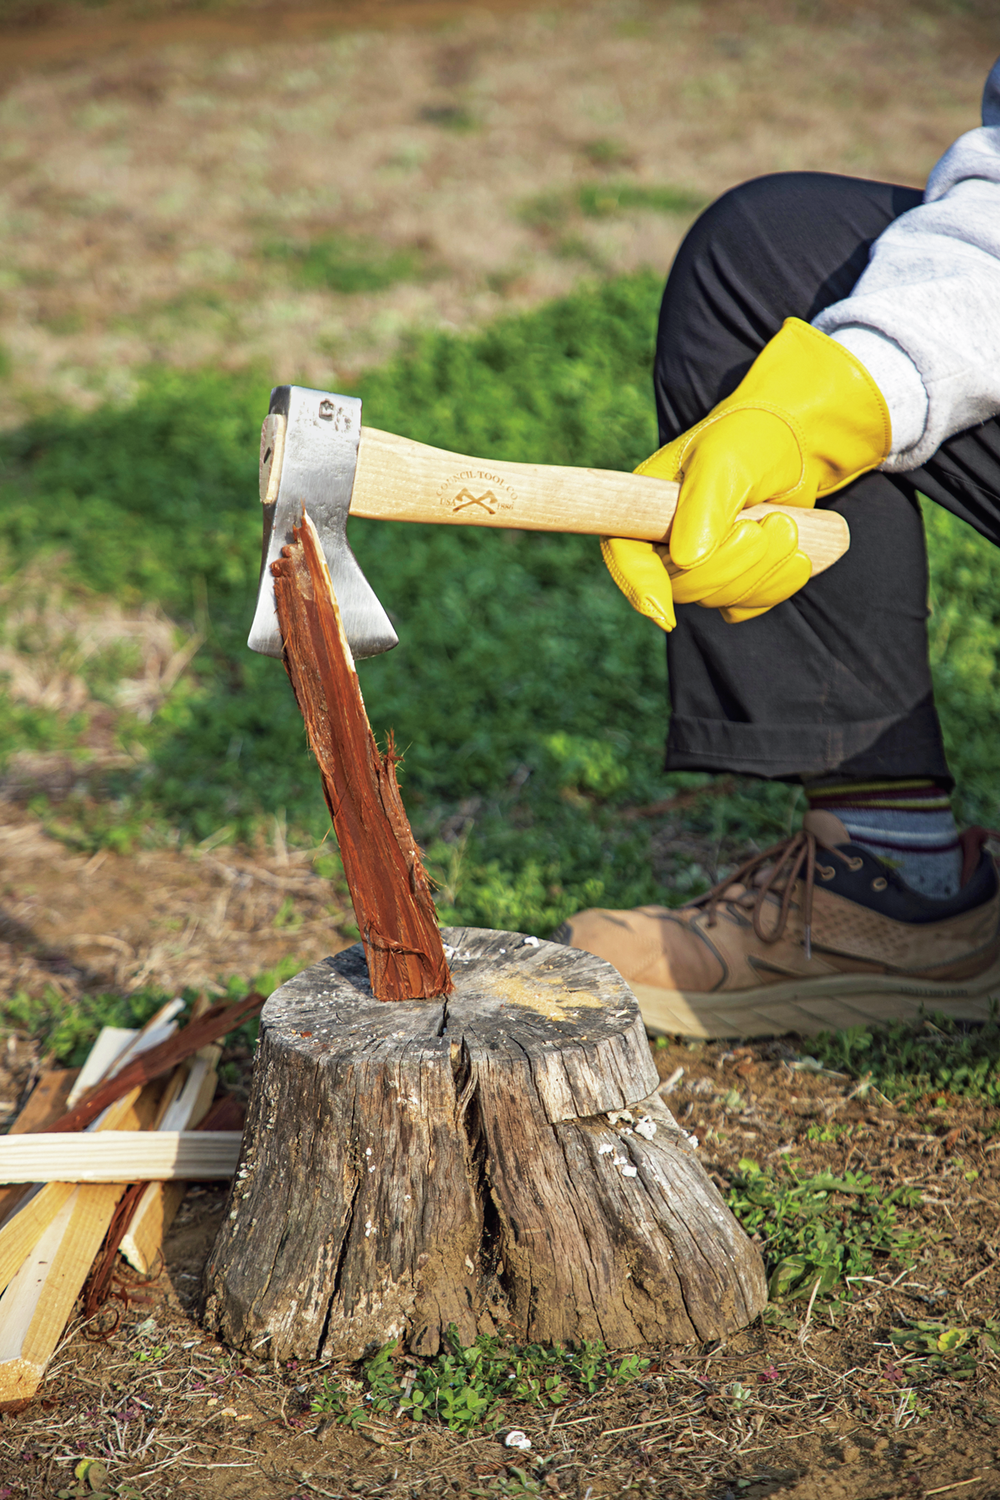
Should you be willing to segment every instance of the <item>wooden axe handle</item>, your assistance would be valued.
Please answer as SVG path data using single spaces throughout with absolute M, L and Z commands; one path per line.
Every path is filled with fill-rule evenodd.
M 515 463 L 479 459 L 442 450 L 363 425 L 349 513 L 370 518 L 626 537 L 662 542 L 667 538 L 676 507 L 678 488 L 676 483 L 619 471 Z M 848 523 L 836 512 L 795 507 L 792 512 L 799 531 L 799 546 L 810 558 L 814 575 L 829 567 L 850 547 Z M 776 511 L 789 511 L 778 505 L 756 505 L 743 514 L 759 520 Z

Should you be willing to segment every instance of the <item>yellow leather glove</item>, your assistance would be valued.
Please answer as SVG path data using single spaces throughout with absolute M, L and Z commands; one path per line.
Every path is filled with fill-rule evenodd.
M 891 421 L 883 396 L 864 366 L 843 346 L 799 319 L 789 318 L 761 352 L 738 387 L 703 420 L 639 465 L 635 472 L 682 482 L 669 541 L 669 574 L 659 544 L 604 538 L 602 549 L 609 571 L 632 605 L 668 631 L 675 623 L 673 600 L 720 608 L 731 623 L 755 617 L 796 592 L 812 574 L 809 559 L 799 549 L 793 516 L 735 523 L 742 509 L 764 502 L 810 507 L 885 460 L 891 448 Z

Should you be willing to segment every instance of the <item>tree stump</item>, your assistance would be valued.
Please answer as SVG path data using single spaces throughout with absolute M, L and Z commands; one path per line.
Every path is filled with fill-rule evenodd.
M 369 1348 L 399 1338 L 414 1353 L 434 1354 L 452 1324 L 464 1343 L 493 1330 L 544 1343 L 599 1339 L 613 1349 L 717 1339 L 748 1323 L 764 1306 L 767 1294 L 760 1255 L 739 1227 L 656 1091 L 658 1081 L 635 998 L 612 966 L 588 954 L 516 934 L 454 928 L 444 932 L 455 988 L 446 999 L 380 1003 L 373 995 L 361 944 L 311 967 L 275 991 L 264 1007 L 242 1158 L 205 1279 L 205 1323 L 234 1347 L 269 1345 L 274 1357 L 358 1359 Z

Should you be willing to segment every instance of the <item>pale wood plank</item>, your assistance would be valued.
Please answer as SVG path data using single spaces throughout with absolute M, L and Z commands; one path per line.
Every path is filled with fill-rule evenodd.
M 79 1183 L 130 1182 L 168 1180 L 185 1177 L 197 1180 L 231 1177 L 238 1162 L 240 1132 L 156 1131 L 108 1128 L 95 1135 L 85 1132 L 28 1135 L 0 1140 L 0 1182 L 72 1181 Z
M 120 1245 L 120 1252 L 127 1262 L 141 1274 L 148 1275 L 161 1259 L 164 1237 L 183 1200 L 187 1185 L 184 1181 L 150 1183 L 143 1194 L 130 1226 Z M 217 1065 L 222 1055 L 222 1047 L 210 1043 L 197 1054 L 186 1086 L 177 1101 L 176 1112 L 168 1119 L 165 1115 L 157 1128 L 195 1129 L 206 1116 L 214 1098 L 218 1080 Z M 200 1084 L 195 1072 L 201 1068 Z
M 35 1248 L 42 1235 L 76 1189 L 73 1182 L 52 1182 L 45 1183 L 0 1232 L 0 1288 L 7 1287 L 25 1260 Z
M 40 1075 L 25 1105 L 10 1128 L 9 1135 L 41 1131 L 61 1116 L 67 1108 L 67 1098 L 81 1069 L 48 1070 Z M 4 1225 L 25 1202 L 31 1190 L 24 1185 L 16 1185 L 0 1189 L 0 1225 Z
M 35 1393 L 106 1233 L 116 1205 L 125 1188 L 125 1182 L 75 1187 L 0 1297 L 0 1409 L 20 1406 Z M 117 1124 L 148 1128 L 156 1114 L 163 1086 L 155 1083 L 135 1088 L 109 1106 L 97 1130 L 113 1133 Z M 91 1145 L 102 1138 L 101 1134 L 80 1132 Z M 43 1134 L 39 1139 L 57 1140 L 66 1138 Z

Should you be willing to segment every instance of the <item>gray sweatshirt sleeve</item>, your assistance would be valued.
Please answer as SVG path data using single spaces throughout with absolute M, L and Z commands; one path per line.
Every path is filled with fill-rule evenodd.
M 868 266 L 849 297 L 822 311 L 813 324 L 852 351 L 868 369 L 885 397 L 892 421 L 893 445 L 884 470 L 903 472 L 926 462 L 947 437 L 1000 414 L 1000 60 L 988 77 L 983 99 L 983 126 L 961 136 L 935 166 L 928 181 L 923 204 L 899 217 L 874 241 Z

